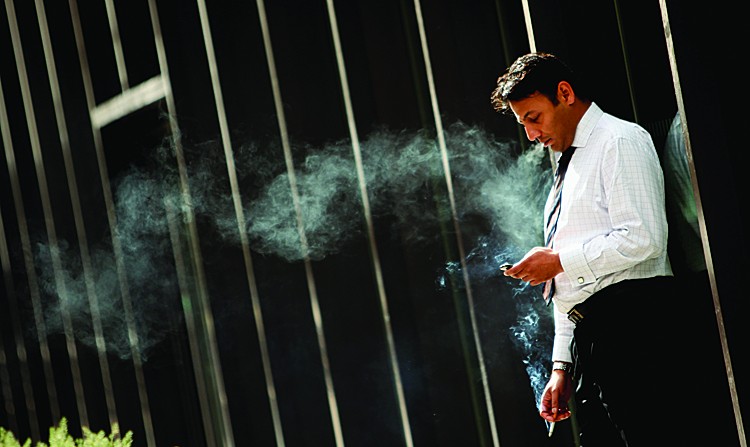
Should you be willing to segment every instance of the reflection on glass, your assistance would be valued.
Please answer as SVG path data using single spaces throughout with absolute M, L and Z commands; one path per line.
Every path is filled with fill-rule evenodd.
M 670 224 L 670 234 L 677 242 L 675 249 L 679 251 L 681 266 L 672 266 L 676 269 L 684 268 L 689 272 L 696 272 L 705 271 L 706 267 L 698 224 L 698 217 L 687 157 L 685 139 L 682 130 L 681 116 L 678 111 L 673 119 L 668 132 L 664 148 L 664 170 L 665 186 L 668 199 L 667 213 Z M 676 256 L 672 256 L 672 262 L 676 261 Z

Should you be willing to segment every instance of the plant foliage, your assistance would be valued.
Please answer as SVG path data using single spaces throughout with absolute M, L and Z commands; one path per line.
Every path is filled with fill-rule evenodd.
M 63 417 L 58 426 L 50 428 L 50 434 L 48 444 L 40 441 L 33 445 L 33 447 L 131 447 L 133 441 L 132 436 L 132 432 L 128 431 L 124 436 L 120 436 L 118 425 L 113 426 L 112 433 L 108 435 L 101 431 L 95 433 L 86 427 L 82 428 L 83 438 L 74 439 L 68 432 L 67 420 Z M 29 438 L 22 444 L 16 438 L 13 433 L 0 427 L 0 447 L 32 447 L 32 442 Z

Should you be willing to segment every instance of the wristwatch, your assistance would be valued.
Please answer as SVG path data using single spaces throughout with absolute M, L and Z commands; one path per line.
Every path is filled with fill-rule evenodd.
M 572 363 L 565 362 L 559 361 L 554 361 L 553 363 L 552 370 L 560 370 L 565 372 L 566 373 L 571 374 L 573 369 L 573 367 Z

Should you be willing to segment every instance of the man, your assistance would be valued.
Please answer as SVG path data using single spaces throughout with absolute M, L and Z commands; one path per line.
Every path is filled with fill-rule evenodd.
M 588 96 L 584 86 L 571 69 L 557 57 L 546 53 L 533 53 L 519 57 L 499 79 L 491 98 L 495 110 L 512 115 L 524 128 L 528 138 L 554 151 L 558 171 L 544 211 L 545 246 L 533 248 L 504 275 L 528 282 L 531 286 L 544 285 L 543 295 L 554 303 L 555 335 L 552 354 L 553 368 L 540 403 L 540 415 L 549 422 L 561 421 L 572 415 L 568 404 L 576 381 L 574 410 L 581 429 L 581 443 L 585 446 L 613 446 L 676 445 L 674 435 L 678 431 L 663 410 L 664 394 L 671 391 L 667 379 L 681 373 L 678 365 L 670 365 L 665 352 L 674 352 L 664 335 L 671 331 L 665 324 L 671 273 L 667 252 L 667 226 L 662 169 L 650 135 L 641 127 L 603 112 Z

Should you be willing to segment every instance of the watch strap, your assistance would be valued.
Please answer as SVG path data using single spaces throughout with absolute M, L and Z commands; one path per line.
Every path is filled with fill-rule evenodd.
M 567 373 L 572 373 L 573 366 L 572 363 L 559 361 L 554 361 L 553 363 L 552 370 L 559 370 L 563 371 Z

